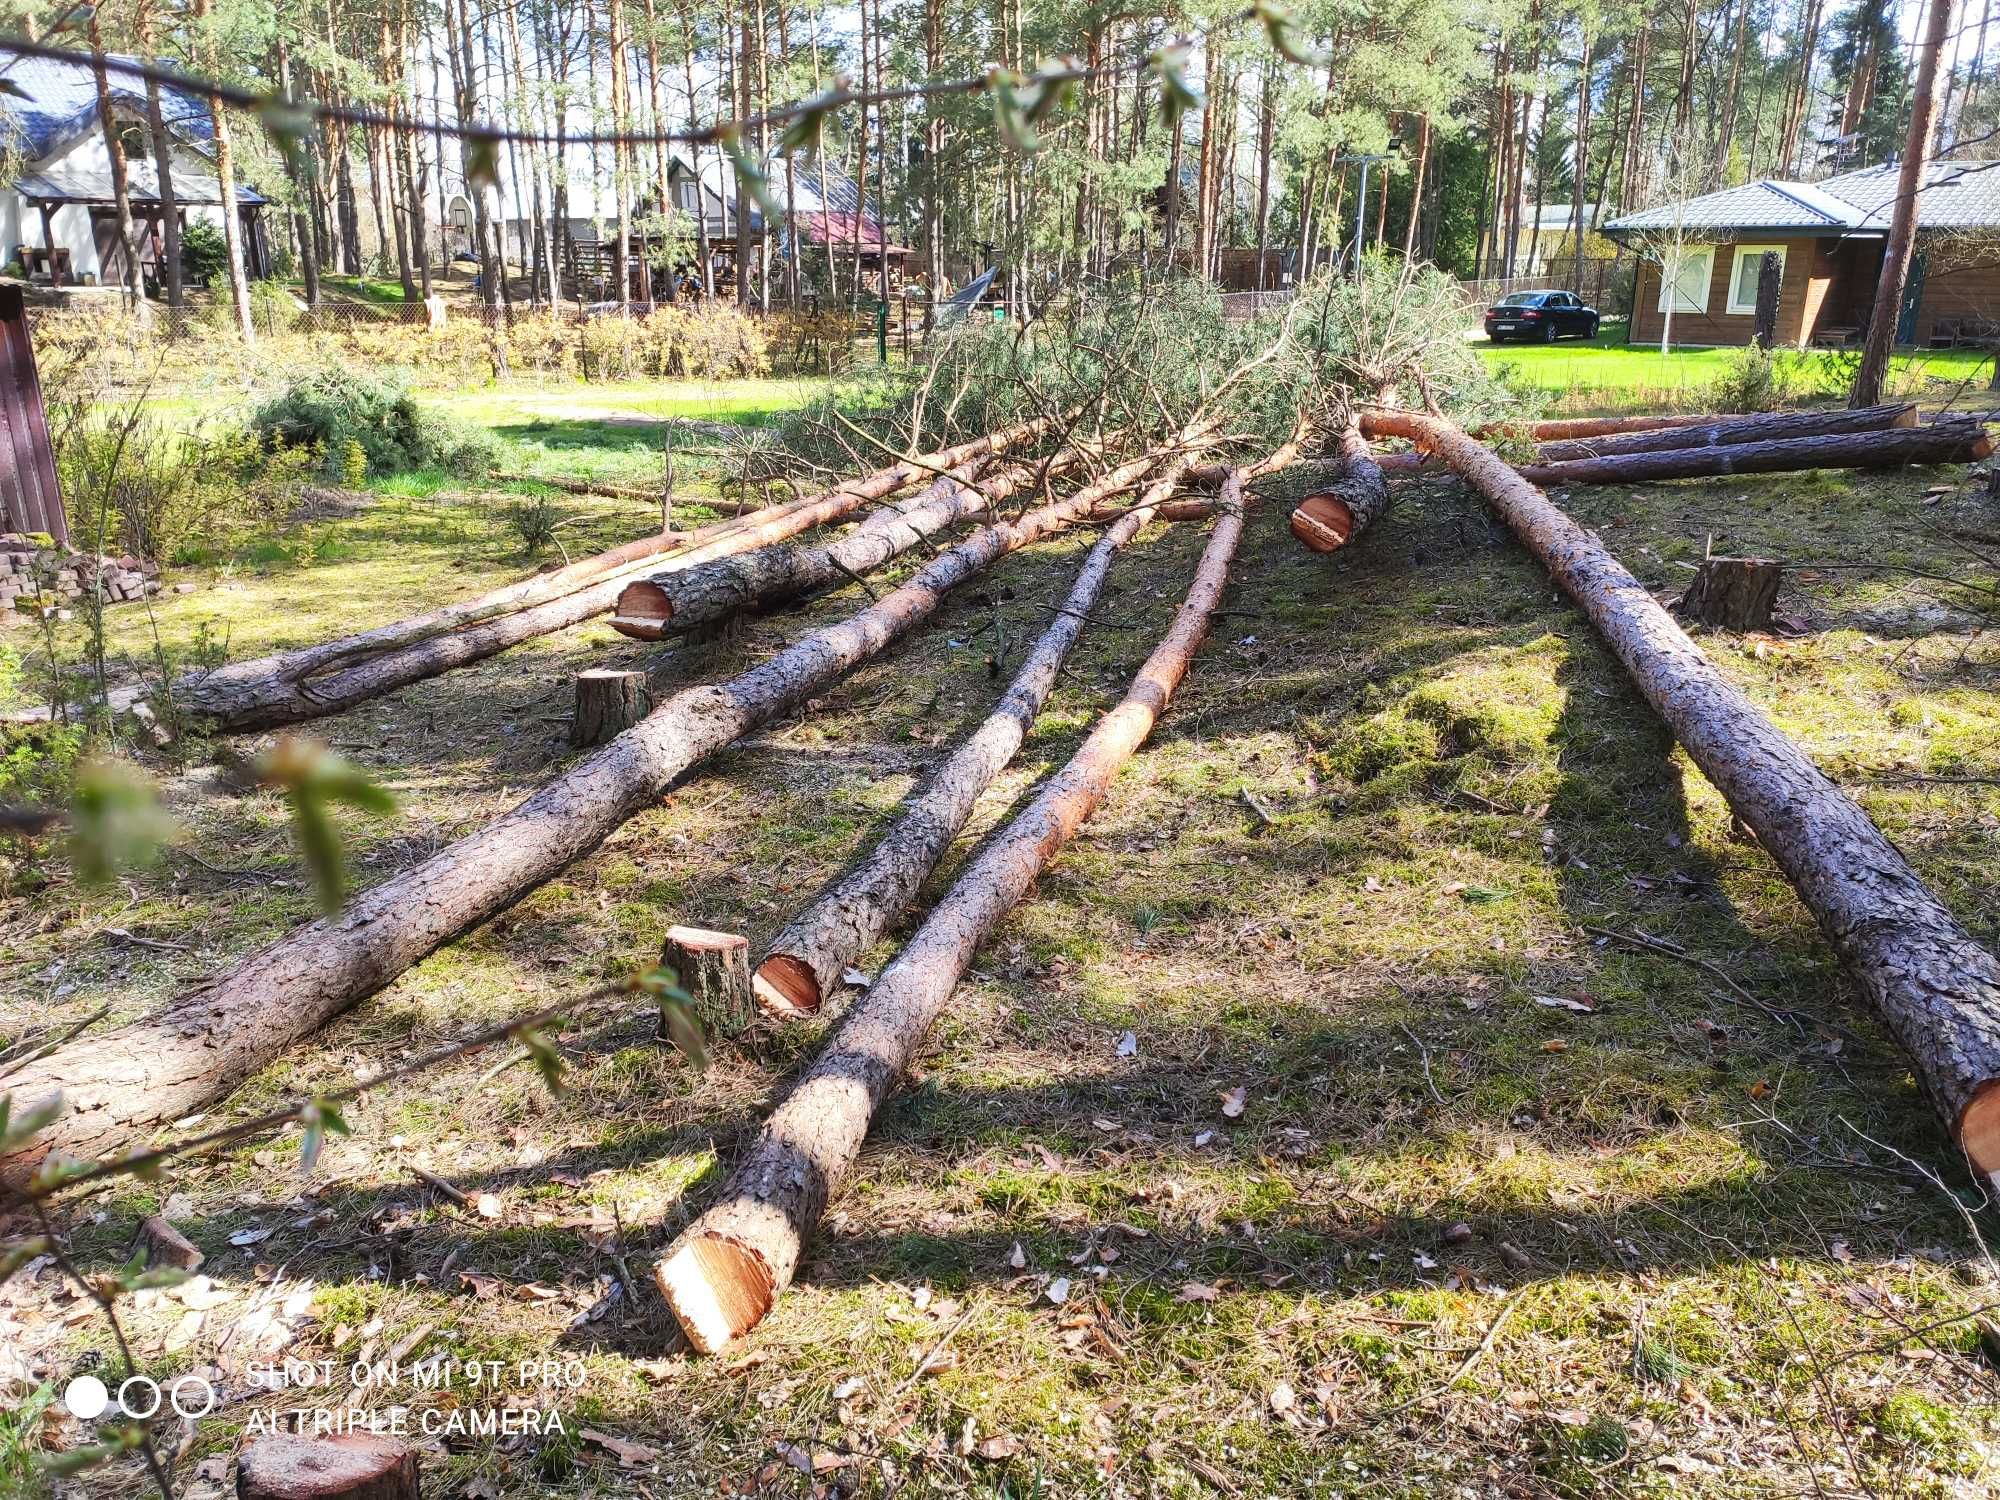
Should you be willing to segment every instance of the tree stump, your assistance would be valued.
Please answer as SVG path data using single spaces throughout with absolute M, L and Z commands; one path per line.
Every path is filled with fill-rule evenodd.
M 661 955 L 662 964 L 676 971 L 682 988 L 693 998 L 696 1014 L 707 1036 L 739 1036 L 755 1015 L 746 936 L 676 925 L 667 931 Z
M 575 710 L 569 739 L 574 748 L 586 748 L 606 743 L 643 718 L 652 706 L 644 670 L 591 669 L 575 674 Z
M 1693 581 L 1675 606 L 1679 612 L 1708 625 L 1739 632 L 1769 628 L 1782 574 L 1782 563 L 1774 559 L 1710 557 L 1701 563 Z
M 245 1450 L 239 1459 L 236 1486 L 238 1500 L 420 1500 L 417 1453 L 391 1438 L 356 1432 L 322 1439 L 279 1434 L 261 1438 Z
M 193 1272 L 204 1262 L 205 1254 L 161 1216 L 152 1215 L 143 1220 L 134 1243 L 134 1249 L 144 1248 L 149 1266 L 165 1266 Z

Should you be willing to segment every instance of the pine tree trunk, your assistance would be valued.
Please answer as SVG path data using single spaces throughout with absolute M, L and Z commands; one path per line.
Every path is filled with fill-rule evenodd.
M 1977 462 L 1993 452 L 1994 443 L 1977 420 L 1960 420 L 1899 429 L 1742 442 L 1720 446 L 1635 453 L 1519 467 L 1518 472 L 1531 483 L 1544 486 L 1571 483 L 1614 484 L 1735 474 L 1783 472 L 1824 468 L 1873 469 L 1909 465 Z
M 185 306 L 180 208 L 171 173 L 173 148 L 164 117 L 160 82 L 150 79 L 146 83 L 148 124 L 158 185 L 162 240 L 162 284 L 168 308 L 178 310 Z M 147 57 L 153 56 L 153 14 L 150 4 L 140 5 L 138 36 L 140 49 Z
M 1920 49 L 1904 157 L 1899 169 L 1896 197 L 1861 360 L 1850 397 L 1850 406 L 1863 407 L 1879 404 L 1897 329 L 1917 224 L 1920 199 L 1936 127 L 1937 77 L 1940 60 L 1956 0 L 1930 0 L 1926 30 Z
M 1918 415 L 1915 403 L 1903 402 L 1855 410 L 1818 410 L 1728 418 L 1724 417 L 1695 419 L 1699 425 L 1684 424 L 1664 429 L 1546 442 L 1539 447 L 1536 458 L 1544 464 L 1625 454 L 1701 448 L 1780 439 L 1908 428 L 1916 426 Z
M 219 94 L 209 93 L 208 99 L 230 292 L 239 331 L 246 345 L 254 345 L 256 338 L 244 263 L 243 228 L 236 193 L 233 152 L 225 105 Z M 193 15 L 197 30 L 205 30 L 213 0 L 193 0 Z M 213 39 L 204 37 L 200 47 L 210 67 L 215 67 Z
M 144 298 L 144 283 L 130 203 L 126 156 L 113 110 L 98 13 L 93 9 L 86 24 L 92 56 L 98 118 L 106 150 L 121 251 L 125 262 L 123 279 L 129 307 L 136 311 Z

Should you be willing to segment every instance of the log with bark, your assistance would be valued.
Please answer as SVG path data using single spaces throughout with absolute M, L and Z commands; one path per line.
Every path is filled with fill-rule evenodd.
M 1622 484 L 1660 480 L 1832 468 L 1865 469 L 1978 461 L 1993 452 L 1994 443 L 1978 420 L 1942 420 L 1931 424 L 1866 432 L 1745 442 L 1731 445 L 1636 453 L 1517 467 L 1520 475 L 1530 483 L 1543 486 L 1571 483 Z
M 1938 900 L 1879 829 L 1721 672 L 1601 543 L 1482 445 L 1440 419 L 1421 419 L 1422 440 L 1487 500 L 1603 635 L 1646 699 L 1784 873 L 1865 996 L 1911 1057 L 1917 1078 L 1978 1170 L 2000 1185 L 2000 965 Z
M 793 1278 L 806 1236 L 855 1161 L 877 1108 L 904 1072 L 982 943 L 1107 794 L 1116 776 L 1161 715 L 1207 633 L 1242 532 L 1243 471 L 1227 480 L 1218 520 L 1171 630 L 1140 669 L 1124 699 L 1102 718 L 1078 752 L 1002 830 L 984 844 L 908 943 L 855 1005 L 806 1075 L 766 1124 L 714 1204 L 679 1237 L 653 1269 L 656 1281 L 688 1339 L 699 1350 L 713 1353 L 760 1322 Z
M 1715 415 L 1669 415 L 1610 418 L 1587 418 L 1491 423 L 1476 430 L 1480 438 L 1524 438 L 1542 442 L 1711 424 L 1726 419 Z M 1422 414 L 1393 409 L 1372 408 L 1360 414 L 1364 435 L 1373 440 L 1384 438 L 1414 439 L 1421 427 Z
M 1919 419 L 1915 403 L 1904 402 L 1851 410 L 1804 411 L 1718 419 L 1701 425 L 1595 438 L 1572 439 L 1540 445 L 1537 461 L 1551 463 L 1635 453 L 1694 449 L 1791 438 L 1813 437 L 1914 427 Z
M 864 576 L 962 520 L 991 513 L 1000 502 L 1045 473 L 1061 469 L 1080 455 L 1067 449 L 1044 465 L 1008 469 L 974 484 L 977 462 L 959 466 L 940 476 L 907 502 L 876 512 L 846 536 L 822 546 L 771 547 L 682 570 L 662 572 L 627 582 L 619 595 L 611 623 L 621 634 L 652 641 L 726 619 L 742 611 L 767 609 Z
M 975 531 L 876 603 L 803 639 L 734 679 L 687 688 L 663 701 L 648 718 L 558 776 L 502 817 L 354 898 L 340 913 L 297 929 L 157 1010 L 82 1044 L 69 1045 L 23 1068 L 8 1082 L 17 1114 L 60 1093 L 66 1110 L 25 1149 L 0 1162 L 0 1183 L 19 1184 L 50 1150 L 103 1158 L 210 1102 L 434 951 L 501 912 L 594 847 L 681 776 L 744 733 L 791 711 L 928 620 L 951 591 L 1012 551 L 1066 529 L 1103 500 L 1143 479 L 1153 459 L 1128 462 L 1055 503 Z
M 946 467 L 1007 451 L 1039 436 L 1050 424 L 1039 418 L 978 439 L 893 465 L 825 492 L 685 533 L 660 533 L 467 600 L 337 640 L 186 675 L 171 689 L 178 703 L 222 731 L 273 727 L 339 712 L 356 703 L 610 610 L 625 579 L 670 552 L 676 567 L 765 546 L 840 517 Z M 134 685 L 112 692 L 110 707 L 127 712 L 152 690 Z M 47 718 L 45 709 L 8 716 L 11 722 Z M 575 604 L 578 593 L 594 589 L 586 603 Z M 526 620 L 501 621 L 539 609 Z
M 351 665 L 327 670 L 325 647 L 225 668 L 177 683 L 176 696 L 183 706 L 224 731 L 269 728 L 334 714 L 395 689 L 483 659 L 524 641 L 565 628 L 612 610 L 635 565 L 628 565 L 580 588 L 526 608 L 424 638 L 399 649 L 361 657 Z M 683 548 L 658 565 L 644 557 L 636 564 L 673 572 L 721 558 L 749 553 L 845 515 L 933 471 L 936 456 L 964 465 L 981 456 L 966 450 L 1008 446 L 1009 435 L 1004 434 L 889 468 L 826 493 L 688 535 Z M 299 672 L 301 658 L 319 658 L 317 670 Z
M 1389 490 L 1383 470 L 1374 457 L 1357 421 L 1350 420 L 1341 432 L 1335 446 L 1338 468 L 1325 486 L 1302 500 L 1292 513 L 1289 521 L 1291 534 L 1311 550 L 1323 553 L 1339 550 L 1356 533 L 1379 519 L 1389 505 Z
M 787 1020 L 809 1016 L 842 987 L 844 972 L 904 910 L 962 830 L 976 802 L 1018 750 L 1090 616 L 1116 554 L 1150 521 L 1178 483 L 1185 463 L 1176 463 L 1118 518 L 1089 553 L 1072 586 L 994 710 L 905 805 L 881 840 L 777 936 L 751 980 L 757 1001 L 767 1014 Z

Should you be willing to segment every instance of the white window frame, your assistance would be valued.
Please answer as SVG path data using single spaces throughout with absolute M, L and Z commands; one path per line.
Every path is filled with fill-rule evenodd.
M 1756 303 L 1754 291 L 1748 302 L 1738 300 L 1744 259 L 1753 256 L 1759 258 L 1766 253 L 1775 253 L 1779 256 L 1781 284 L 1785 265 L 1787 250 L 1783 244 L 1736 245 L 1728 288 L 1727 314 L 1736 315 L 1755 315 Z
M 1683 275 L 1670 280 L 1668 274 L 1671 251 L 1663 252 L 1658 262 L 1660 287 L 1656 310 L 1664 315 L 1668 310 L 1668 300 L 1671 294 L 1675 300 L 1674 312 L 1706 314 L 1711 294 L 1715 247 L 1711 244 L 1685 249 L 1681 257 Z M 1704 268 L 1700 281 L 1701 293 L 1698 303 L 1679 293 L 1678 283 L 1685 281 L 1685 273 L 1698 263 Z

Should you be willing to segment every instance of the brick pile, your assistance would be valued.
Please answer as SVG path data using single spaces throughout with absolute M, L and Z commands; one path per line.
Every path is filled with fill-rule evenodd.
M 36 607 L 37 597 L 36 571 L 38 564 L 45 570 L 39 602 L 63 609 L 95 586 L 107 604 L 135 600 L 159 590 L 155 566 L 134 556 L 95 555 L 54 548 L 42 541 L 17 533 L 0 533 L 0 623 L 12 623 L 20 613 Z

